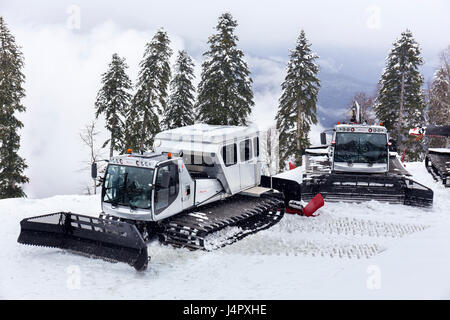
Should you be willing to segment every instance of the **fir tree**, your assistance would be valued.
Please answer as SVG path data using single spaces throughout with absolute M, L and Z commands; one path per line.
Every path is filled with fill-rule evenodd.
M 110 133 L 110 137 L 103 145 L 104 148 L 109 142 L 110 146 L 110 157 L 113 157 L 113 150 L 122 151 L 124 147 L 123 145 L 124 133 L 124 123 L 122 119 L 126 116 L 131 98 L 129 91 L 132 88 L 131 81 L 126 73 L 127 66 L 124 59 L 120 58 L 117 54 L 113 54 L 111 63 L 109 64 L 108 69 L 102 76 L 102 87 L 98 93 L 95 105 L 96 107 L 96 118 L 103 114 L 106 120 L 106 128 Z
M 194 64 L 191 57 L 184 51 L 179 51 L 175 66 L 175 73 L 170 85 L 170 89 L 171 89 L 168 106 L 165 113 L 164 120 L 164 129 L 170 129 L 194 124 L 195 113 L 194 106 L 194 94 L 195 90 L 192 82 L 194 78 Z
M 450 76 L 442 65 L 436 72 L 432 83 L 431 88 L 429 95 L 429 109 L 428 111 L 429 123 L 439 125 L 448 125 L 450 122 Z
M 22 197 L 26 196 L 22 189 L 21 185 L 30 181 L 24 174 L 24 171 L 27 167 L 25 160 L 18 155 L 18 151 L 20 147 L 20 137 L 17 132 L 23 127 L 22 122 L 16 118 L 16 113 L 26 111 L 25 106 L 21 104 L 21 99 L 25 97 L 25 91 L 23 87 L 25 77 L 21 70 L 24 65 L 23 55 L 16 43 L 14 37 L 10 32 L 3 18 L 0 15 L 0 199 L 5 198 Z
M 423 92 L 421 88 L 423 83 L 423 77 L 418 70 L 419 66 L 423 64 L 423 60 L 420 56 L 420 49 L 418 44 L 413 37 L 410 31 L 406 30 L 394 44 L 387 58 L 386 66 L 379 82 L 380 88 L 376 99 L 375 106 L 376 114 L 379 120 L 383 122 L 386 127 L 390 132 L 392 137 L 396 140 L 400 150 L 405 150 L 409 161 L 415 161 L 421 159 L 423 155 L 424 148 L 423 144 L 415 142 L 413 137 L 408 137 L 408 130 L 413 127 L 420 125 L 424 123 L 424 117 L 425 101 Z
M 279 100 L 279 105 L 276 117 L 277 127 L 279 134 L 280 169 L 285 168 L 287 160 L 292 156 L 296 165 L 301 165 L 302 161 L 302 150 L 308 147 L 310 143 L 308 135 L 310 130 L 310 126 L 317 123 L 317 114 L 316 103 L 320 86 L 320 82 L 317 76 L 319 69 L 315 61 L 318 57 L 310 48 L 311 45 L 306 38 L 303 29 L 298 38 L 295 49 L 291 51 L 290 60 L 287 66 L 287 74 L 282 85 L 282 94 Z
M 446 125 L 450 124 L 450 67 L 449 63 L 450 57 L 450 45 L 441 55 L 441 65 L 435 74 L 428 94 L 429 106 L 427 114 L 428 116 L 428 123 L 436 125 Z M 433 138 L 430 145 L 432 147 L 446 147 L 446 139 L 438 138 Z
M 152 148 L 154 136 L 160 131 L 160 125 L 159 118 L 167 108 L 167 90 L 169 83 L 171 74 L 169 60 L 173 50 L 169 47 L 170 41 L 166 32 L 161 28 L 154 36 L 151 42 L 147 44 L 143 58 L 140 64 L 140 69 L 136 86 L 137 91 L 132 100 L 132 106 L 127 115 L 126 128 L 126 146 L 136 150 L 148 150 Z
M 232 18 L 231 13 L 225 13 L 220 16 L 216 27 L 217 33 L 211 36 L 208 41 L 210 48 L 204 55 L 206 58 L 202 65 L 201 81 L 199 82 L 197 104 L 198 120 L 205 123 L 216 125 L 247 125 L 247 119 L 250 114 L 253 104 L 252 80 L 250 77 L 250 72 L 246 63 L 243 59 L 244 55 L 242 51 L 235 46 L 239 38 L 233 34 L 238 22 Z

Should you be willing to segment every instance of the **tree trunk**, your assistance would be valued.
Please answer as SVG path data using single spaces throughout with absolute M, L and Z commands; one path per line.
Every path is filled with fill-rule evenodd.
M 298 163 L 296 163 L 301 165 L 302 160 L 301 156 L 301 152 L 302 144 L 301 146 L 302 128 L 302 108 L 301 101 L 302 100 L 298 99 L 297 104 L 297 148 L 296 159 Z
M 146 134 L 145 121 L 146 123 L 146 112 L 144 112 L 142 127 L 141 134 L 141 141 L 138 143 L 139 145 L 140 150 L 138 151 L 144 151 L 144 142 Z
M 404 101 L 404 91 L 405 75 L 403 70 L 402 74 L 401 85 L 400 100 L 400 104 L 399 117 L 397 127 L 397 140 L 399 143 L 398 145 L 402 144 L 401 143 L 400 136 L 401 138 L 401 131 L 403 119 Z
M 113 156 L 113 151 L 115 146 L 115 142 L 113 134 L 111 134 L 110 145 L 110 158 L 114 157 Z
M 141 136 L 141 141 L 139 142 L 140 150 L 138 150 L 144 152 L 145 147 L 144 144 L 146 136 L 146 124 L 147 118 L 146 120 L 147 112 L 144 111 L 142 127 Z M 147 104 L 148 110 L 151 110 L 152 100 L 152 92 L 150 88 Z

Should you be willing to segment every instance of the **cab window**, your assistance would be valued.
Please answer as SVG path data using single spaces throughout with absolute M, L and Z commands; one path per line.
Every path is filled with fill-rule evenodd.
M 252 142 L 250 139 L 246 139 L 246 140 L 240 142 L 239 149 L 240 147 L 240 161 L 243 162 L 250 160 L 253 156 L 252 155 Z
M 256 137 L 253 139 L 254 143 L 254 151 L 255 157 L 259 157 L 259 137 Z
M 237 146 L 234 142 L 234 144 L 230 144 L 222 147 L 221 154 L 224 162 L 227 167 L 233 165 L 235 165 L 237 162 Z

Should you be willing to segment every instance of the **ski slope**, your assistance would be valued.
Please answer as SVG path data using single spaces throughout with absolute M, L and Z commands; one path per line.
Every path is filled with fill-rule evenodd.
M 434 189 L 434 205 L 432 209 L 425 209 L 380 203 L 374 201 L 360 204 L 338 203 L 326 203 L 315 218 L 287 215 L 275 226 L 227 247 L 211 252 L 193 252 L 183 249 L 176 249 L 156 243 L 149 244 L 149 254 L 152 258 L 147 271 L 140 273 L 124 263 L 112 263 L 50 248 L 25 246 L 16 243 L 20 230 L 19 222 L 23 218 L 52 212 L 67 211 L 97 216 L 100 211 L 100 196 L 57 196 L 45 199 L 8 199 L 0 201 L 0 298 L 5 299 L 317 299 L 450 299 L 450 279 L 447 274 L 450 269 L 450 190 L 435 182 L 427 172 L 423 163 L 408 163 L 407 168 L 417 181 Z

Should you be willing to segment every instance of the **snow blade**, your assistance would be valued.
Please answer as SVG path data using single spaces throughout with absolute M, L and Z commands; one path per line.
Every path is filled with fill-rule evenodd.
M 33 245 L 66 249 L 96 257 L 127 263 L 134 267 L 138 271 L 146 269 L 148 261 L 147 247 L 142 237 L 134 225 L 124 222 L 108 220 L 70 213 L 64 212 L 50 214 L 23 219 L 21 222 L 21 232 L 18 239 L 18 243 Z

